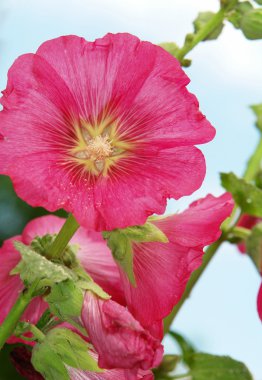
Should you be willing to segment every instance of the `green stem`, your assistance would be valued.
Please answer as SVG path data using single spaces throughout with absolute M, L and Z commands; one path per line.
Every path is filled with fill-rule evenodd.
M 181 308 L 185 301 L 190 295 L 192 290 L 213 257 L 218 249 L 221 245 L 223 243 L 224 239 L 222 236 L 220 239 L 208 247 L 203 257 L 203 262 L 201 266 L 196 270 L 193 272 L 187 285 L 182 297 L 179 302 L 173 309 L 171 313 L 165 318 L 164 323 L 164 332 L 166 333 L 168 332 L 173 321 Z
M 257 173 L 261 167 L 262 149 L 262 138 L 260 138 L 260 140 L 253 155 L 251 157 L 248 162 L 246 171 L 243 178 L 248 181 L 250 181 L 255 178 L 255 177 Z
M 227 7 L 223 7 L 225 8 L 222 8 L 206 23 L 196 34 L 192 35 L 192 38 L 189 42 L 187 39 L 184 45 L 179 51 L 176 56 L 179 61 L 181 62 L 184 58 L 198 43 L 202 41 L 220 25 L 221 25 L 225 17 L 225 14 L 227 10 Z
M 72 237 L 80 226 L 72 214 L 69 214 L 69 215 L 66 221 L 59 232 L 50 248 L 48 253 L 48 257 L 53 258 L 58 258 L 62 254 Z
M 24 290 L 20 295 L 13 307 L 0 327 L 0 350 L 1 350 L 6 341 L 12 334 L 21 316 L 22 315 L 34 296 L 35 286 L 31 286 L 30 288 Z

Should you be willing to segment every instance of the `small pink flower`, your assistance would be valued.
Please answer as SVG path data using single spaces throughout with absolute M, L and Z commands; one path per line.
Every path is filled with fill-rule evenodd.
M 155 323 L 155 328 L 159 327 L 154 336 L 161 337 L 161 330 L 157 321 L 161 324 L 161 320 L 170 313 L 172 309 L 179 301 L 185 289 L 187 283 L 193 271 L 201 265 L 204 252 L 203 248 L 217 240 L 221 236 L 220 224 L 232 213 L 233 202 L 229 192 L 217 198 L 211 195 L 192 203 L 190 207 L 182 213 L 163 218 L 153 221 L 156 226 L 165 233 L 169 240 L 168 243 L 153 242 L 147 243 L 133 243 L 134 261 L 134 270 L 137 286 L 135 287 L 131 285 L 124 272 L 119 267 L 123 284 L 128 307 L 136 319 L 145 327 L 152 328 L 152 324 Z
M 34 54 L 26 54 L 18 58 L 9 71 L 7 87 L 0 101 L 4 108 L 0 115 L 0 173 L 9 175 L 19 196 L 33 206 L 42 206 L 51 211 L 61 208 L 73 213 L 80 224 L 90 229 L 105 230 L 144 223 L 149 215 L 164 212 L 167 198 L 178 198 L 190 194 L 200 187 L 205 174 L 205 163 L 203 155 L 194 145 L 209 142 L 214 136 L 215 130 L 199 111 L 197 99 L 185 89 L 189 80 L 182 70 L 177 60 L 160 47 L 140 40 L 129 34 L 110 34 L 92 43 L 76 36 L 66 36 L 45 42 Z
M 126 308 L 111 300 L 104 300 L 100 299 L 91 292 L 86 292 L 81 316 L 83 324 L 93 345 L 98 353 L 98 363 L 101 368 L 120 368 L 131 369 L 136 372 L 140 369 L 147 370 L 157 366 L 161 361 L 163 353 L 163 348 L 159 340 L 151 336 L 129 312 Z

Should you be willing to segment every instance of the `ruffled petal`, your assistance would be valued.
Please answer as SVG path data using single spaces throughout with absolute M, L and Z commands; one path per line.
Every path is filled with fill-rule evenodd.
M 121 368 L 137 370 L 140 369 L 147 370 L 158 365 L 162 358 L 163 348 L 159 341 L 151 336 L 132 316 L 127 309 L 113 301 L 109 300 L 103 300 L 98 298 L 90 292 L 86 292 L 82 313 L 82 318 L 83 324 L 88 333 L 91 341 L 99 355 L 98 363 L 101 368 Z

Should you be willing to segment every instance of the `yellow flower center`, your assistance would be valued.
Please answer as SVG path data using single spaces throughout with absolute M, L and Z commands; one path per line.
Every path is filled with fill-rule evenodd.
M 70 156 L 79 164 L 91 173 L 95 175 L 101 174 L 105 176 L 111 166 L 115 164 L 119 159 L 127 155 L 128 150 L 130 150 L 131 144 L 121 139 L 118 135 L 116 125 L 103 121 L 100 125 L 92 126 L 84 122 L 81 123 L 81 126 L 77 125 L 75 127 L 76 137 L 75 146 L 69 152 Z

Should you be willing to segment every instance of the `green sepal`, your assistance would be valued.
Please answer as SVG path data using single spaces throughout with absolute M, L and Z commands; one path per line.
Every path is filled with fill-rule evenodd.
M 12 334 L 18 337 L 22 335 L 30 330 L 30 324 L 29 322 L 19 321 L 16 326 L 15 329 L 14 333 Z
M 88 352 L 90 346 L 77 334 L 68 329 L 61 328 L 57 328 L 50 331 L 46 336 L 43 342 L 39 343 L 33 348 L 32 355 L 32 363 L 36 370 L 42 374 L 46 380 L 56 380 L 58 379 L 69 380 L 70 378 L 65 365 L 78 369 L 97 372 L 103 372 L 98 366 L 97 363 Z
M 202 353 L 196 353 L 191 356 L 190 366 L 190 379 L 195 380 L 252 380 L 252 376 L 246 366 L 241 362 L 235 360 L 227 356 L 219 356 Z
M 222 185 L 225 189 L 231 193 L 233 197 L 236 202 L 240 207 L 244 213 L 258 217 L 262 217 L 262 190 L 258 188 L 254 185 L 249 183 L 243 179 L 238 178 L 235 174 L 231 172 L 232 173 L 221 173 L 221 179 Z
M 131 240 L 137 242 L 157 242 L 168 243 L 168 239 L 166 235 L 154 224 L 150 222 L 148 222 L 143 225 L 128 227 L 126 229 L 122 230 L 130 239 Z
M 262 223 L 258 223 L 251 231 L 251 232 L 249 236 L 246 240 L 246 247 L 248 255 L 250 256 L 255 265 L 259 272 L 260 273 L 262 273 Z
M 74 273 L 76 273 L 78 277 L 78 279 L 76 283 L 78 287 L 84 290 L 89 290 L 96 294 L 99 298 L 105 299 L 109 299 L 111 298 L 109 294 L 107 293 L 96 283 L 93 280 L 84 269 L 80 266 L 73 268 Z
M 52 286 L 54 283 L 58 283 L 63 281 L 74 277 L 72 272 L 67 268 L 63 265 L 57 264 L 50 261 L 40 254 L 34 251 L 29 247 L 20 242 L 14 242 L 15 248 L 20 252 L 22 259 L 14 269 L 9 273 L 12 275 L 19 274 L 26 287 L 29 286 L 33 283 L 38 283 L 35 289 L 40 289 L 46 287 Z
M 215 13 L 207 11 L 208 12 L 200 12 L 197 17 L 193 22 L 195 33 L 199 32 L 215 15 Z M 210 40 L 214 40 L 218 38 L 222 31 L 224 26 L 222 22 L 218 27 L 211 32 L 204 40 L 205 41 Z
M 160 43 L 159 46 L 160 46 L 173 56 L 176 57 L 177 57 L 177 55 L 180 49 L 178 45 L 173 42 L 162 42 L 164 43 Z
M 246 38 L 251 40 L 262 39 L 262 8 L 256 8 L 244 14 L 242 18 L 240 23 L 240 27 L 242 31 Z
M 60 319 L 63 321 L 70 321 L 75 318 L 80 316 L 82 308 L 84 298 L 83 291 L 71 280 L 67 280 L 62 282 L 54 284 L 53 285 L 49 294 L 44 298 L 49 305 L 50 311 Z
M 250 107 L 255 114 L 257 118 L 256 123 L 257 124 L 255 124 L 258 129 L 262 132 L 262 103 L 259 104 L 253 105 L 250 106 Z
M 112 255 L 114 259 L 122 268 L 126 274 L 130 282 L 134 286 L 136 286 L 136 281 L 133 268 L 133 250 L 131 241 L 128 236 L 123 232 L 126 231 L 117 229 L 110 232 L 104 233 L 104 236 L 107 240 L 107 244 L 111 251 Z
M 154 370 L 155 378 L 161 378 L 162 373 L 163 374 L 165 375 L 169 373 L 170 372 L 174 371 L 181 359 L 181 358 L 179 355 L 167 354 L 165 355 L 164 355 L 163 359 L 160 365 Z
M 167 243 L 168 239 L 164 233 L 150 221 L 144 224 L 145 225 L 128 227 L 124 229 L 116 229 L 111 231 L 107 231 L 103 232 L 103 237 L 107 240 L 107 244 L 110 249 L 115 260 L 123 269 L 132 285 L 136 287 L 136 281 L 133 269 L 133 248 L 132 243 L 158 242 Z

